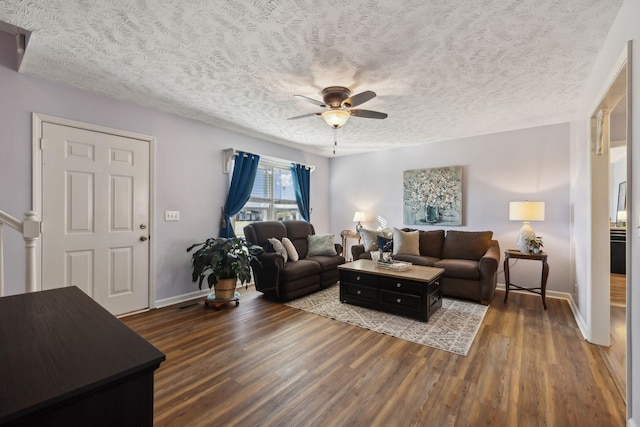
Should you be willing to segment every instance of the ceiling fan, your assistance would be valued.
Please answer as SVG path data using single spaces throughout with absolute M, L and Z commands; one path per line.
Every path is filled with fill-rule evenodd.
M 348 88 L 340 86 L 331 86 L 322 90 L 323 102 L 301 95 L 294 95 L 295 97 L 327 109 L 327 111 L 311 113 L 289 118 L 288 120 L 298 119 L 317 115 L 322 116 L 326 123 L 335 129 L 342 127 L 351 116 L 378 119 L 384 119 L 388 117 L 388 114 L 371 110 L 351 109 L 376 97 L 376 93 L 372 91 L 367 91 L 351 96 L 351 92 Z

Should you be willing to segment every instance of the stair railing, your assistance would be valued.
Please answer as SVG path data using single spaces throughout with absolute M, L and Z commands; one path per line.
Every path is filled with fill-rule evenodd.
M 3 227 L 6 225 L 22 234 L 25 242 L 26 254 L 26 259 L 25 292 L 32 292 L 37 290 L 36 277 L 36 242 L 40 235 L 40 223 L 35 212 L 31 211 L 26 212 L 23 220 L 21 221 L 6 213 L 0 210 L 0 296 L 5 296 L 4 271 L 3 234 Z

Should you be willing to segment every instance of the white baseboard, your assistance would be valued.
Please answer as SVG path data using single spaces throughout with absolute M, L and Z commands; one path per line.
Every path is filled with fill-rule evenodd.
M 178 304 L 206 297 L 206 296 L 213 291 L 205 287 L 205 289 L 164 299 L 160 300 L 156 300 L 155 304 L 155 308 L 161 308 L 176 304 Z M 240 285 L 235 289 L 241 292 L 245 290 L 245 285 Z M 250 289 L 254 287 L 253 283 L 249 283 L 247 287 Z
M 586 324 L 579 311 L 576 304 L 572 297 L 569 293 L 567 299 L 575 319 L 578 327 L 582 335 L 585 340 L 589 341 L 589 336 L 588 336 Z
M 176 304 L 185 302 L 200 298 L 206 297 L 212 291 L 208 289 L 204 289 L 198 291 L 180 295 L 160 300 L 156 300 L 155 308 L 161 308 Z
M 548 290 L 545 297 L 559 299 L 563 299 L 567 301 L 572 312 L 577 325 L 584 339 L 588 341 L 587 329 L 584 320 L 580 314 L 576 304 L 571 294 L 570 293 Z M 505 285 L 501 283 L 498 283 L 496 289 L 501 289 L 499 290 L 505 291 Z M 525 291 L 515 290 L 510 290 L 510 292 L 516 292 L 525 294 L 534 295 Z

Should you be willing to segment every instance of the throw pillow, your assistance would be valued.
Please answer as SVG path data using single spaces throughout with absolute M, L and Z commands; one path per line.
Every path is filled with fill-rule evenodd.
M 286 249 L 289 259 L 289 260 L 294 262 L 299 260 L 299 255 L 295 247 L 291 241 L 291 240 L 286 237 L 282 237 L 282 243 L 283 245 Z
M 377 237 L 383 235 L 379 231 L 364 229 L 364 228 L 360 230 L 360 235 L 362 239 L 362 243 L 364 247 L 364 251 L 367 252 L 377 251 L 379 248 L 377 242 Z
M 386 238 L 392 239 L 393 233 L 392 229 L 388 228 L 381 228 L 383 229 L 378 229 L 379 234 Z
M 308 257 L 315 256 L 333 256 L 337 255 L 334 243 L 334 236 L 331 234 L 325 234 L 323 235 L 309 235 L 307 239 L 308 239 Z
M 377 246 L 383 250 L 383 252 L 391 252 L 393 249 L 393 239 L 391 238 L 387 238 L 382 236 L 378 236 L 377 239 Z
M 268 240 L 271 244 L 273 247 L 275 252 L 281 254 L 284 259 L 285 264 L 288 260 L 288 254 L 286 249 L 284 246 L 278 239 L 274 238 L 269 238 Z
M 263 248 L 266 253 L 274 253 L 275 251 L 274 247 L 273 246 L 269 240 L 267 240 Z
M 419 231 L 415 230 L 415 231 L 406 232 L 393 227 L 393 255 L 400 254 L 414 255 L 418 256 L 420 255 L 419 248 Z

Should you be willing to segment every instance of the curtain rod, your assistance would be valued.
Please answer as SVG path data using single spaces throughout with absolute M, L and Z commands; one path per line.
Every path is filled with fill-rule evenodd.
M 238 152 L 243 150 L 238 150 L 234 148 L 230 148 L 223 150 L 223 173 L 229 173 L 230 169 L 230 163 L 233 158 L 238 154 Z M 288 163 L 292 164 L 297 162 L 290 161 L 273 157 L 260 155 L 260 158 L 266 160 L 273 162 L 282 163 Z M 316 166 L 310 165 L 305 165 L 305 167 L 309 168 L 312 173 Z

